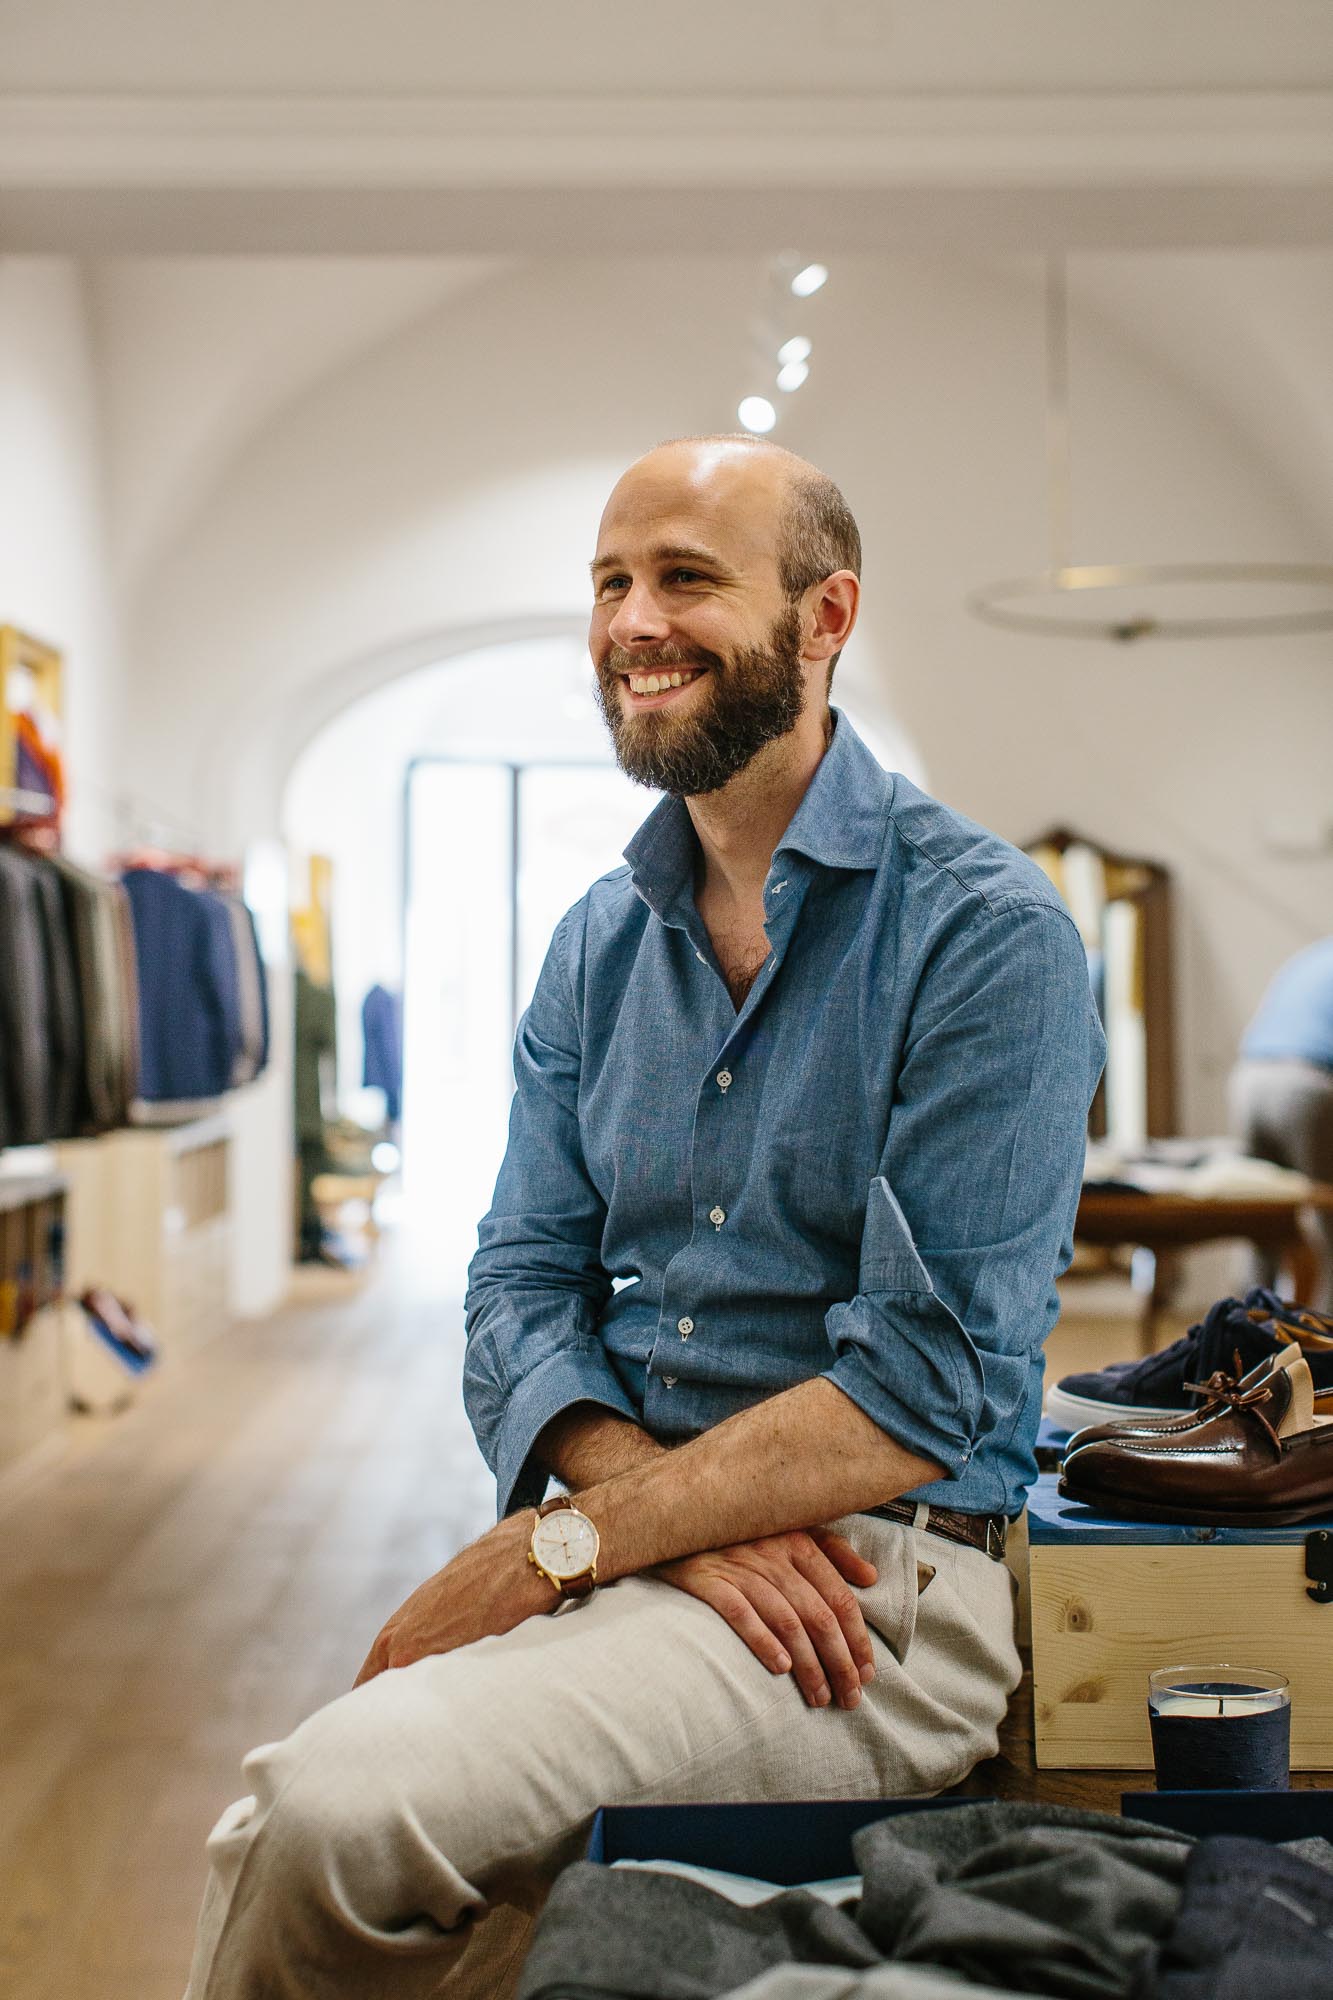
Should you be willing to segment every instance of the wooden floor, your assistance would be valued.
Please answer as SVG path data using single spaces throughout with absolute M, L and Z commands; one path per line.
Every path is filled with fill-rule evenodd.
M 218 1811 L 240 1792 L 238 1760 L 255 1743 L 282 1735 L 318 1705 L 347 1689 L 384 1617 L 431 1571 L 493 1519 L 493 1486 L 467 1429 L 458 1395 L 462 1319 L 456 1302 L 423 1296 L 388 1267 L 373 1285 L 233 1330 L 161 1377 L 139 1408 L 100 1426 L 89 1422 L 63 1457 L 37 1474 L 0 1512 L 0 1986 L 6 2000 L 181 2000 L 203 1879 L 202 1842 Z
M 202 1841 L 218 1813 L 239 1791 L 239 1758 L 347 1688 L 383 1619 L 419 1581 L 492 1520 L 493 1488 L 467 1428 L 459 1395 L 462 1318 L 456 1301 L 436 1294 L 400 1244 L 362 1288 L 316 1273 L 297 1302 L 271 1320 L 234 1329 L 160 1375 L 136 1410 L 110 1421 L 82 1421 L 62 1456 L 0 1493 L 0 1987 L 4 2000 L 181 2000 L 203 1877 Z M 1111 1774 L 1033 1774 L 1021 1701 L 998 1760 L 975 1775 L 967 1789 L 1116 1806 L 1120 1782 Z M 1131 1333 L 1084 1318 L 1058 1329 L 1051 1358 L 1057 1372 L 1134 1350 Z

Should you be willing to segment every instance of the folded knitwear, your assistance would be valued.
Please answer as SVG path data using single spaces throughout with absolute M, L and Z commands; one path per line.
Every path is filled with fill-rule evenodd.
M 1127 2000 L 1177 1912 L 1190 1842 L 1134 1820 L 1053 1807 L 987 1803 L 893 1816 L 861 1829 L 852 1846 L 864 1882 L 860 1902 L 833 1908 L 803 1889 L 782 1891 L 754 1907 L 742 1907 L 693 1881 L 578 1862 L 560 1875 L 536 1929 L 518 1989 L 518 2000 L 716 2000 L 785 1965 L 821 1966 L 850 1975 L 912 1966 L 999 1990 L 1070 1996 L 1070 2000 Z

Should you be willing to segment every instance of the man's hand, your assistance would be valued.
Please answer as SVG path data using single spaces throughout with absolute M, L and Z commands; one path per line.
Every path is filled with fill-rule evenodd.
M 527 1561 L 534 1516 L 530 1509 L 510 1516 L 464 1550 L 418 1588 L 384 1625 L 356 1679 L 358 1686 L 387 1669 L 407 1666 L 428 1655 L 447 1653 L 483 1637 L 506 1632 L 529 1617 L 554 1610 L 558 1601 L 552 1585 Z
M 840 1535 L 818 1528 L 808 1531 L 793 1531 L 694 1555 L 658 1567 L 650 1572 L 704 1602 L 720 1614 L 773 1674 L 792 1672 L 808 1704 L 827 1705 L 831 1690 L 842 1708 L 854 1708 L 874 1672 L 870 1638 L 851 1586 L 864 1589 L 875 1582 L 877 1573 Z

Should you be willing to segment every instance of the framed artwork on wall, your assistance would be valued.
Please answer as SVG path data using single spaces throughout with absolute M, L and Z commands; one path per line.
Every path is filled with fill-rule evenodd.
M 12 626 L 0 625 L 0 823 L 57 822 L 64 797 L 64 772 L 61 739 L 63 661 L 60 652 Z

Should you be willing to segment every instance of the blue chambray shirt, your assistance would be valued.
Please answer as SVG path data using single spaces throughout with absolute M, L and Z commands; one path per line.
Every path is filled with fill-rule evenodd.
M 834 738 L 774 856 L 764 892 L 770 955 L 737 1013 L 693 900 L 697 840 L 683 802 L 664 799 L 625 849 L 628 865 L 603 876 L 560 922 L 517 1038 L 509 1145 L 469 1273 L 464 1400 L 480 1446 L 497 1479 L 500 1513 L 540 1500 L 547 1474 L 530 1456 L 541 1428 L 571 1404 L 601 1405 L 666 1441 L 683 1439 L 809 1377 L 827 1376 L 892 1438 L 942 1467 L 945 1476 L 906 1497 L 982 1513 L 1017 1514 L 1034 1475 L 1044 1340 L 1058 1313 L 1054 1278 L 1069 1260 L 1090 1102 L 1105 1056 L 1080 938 L 1044 874 L 1019 851 L 881 767 L 836 710 Z

